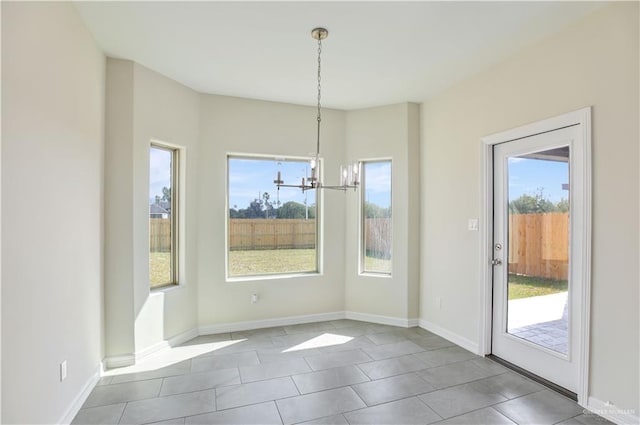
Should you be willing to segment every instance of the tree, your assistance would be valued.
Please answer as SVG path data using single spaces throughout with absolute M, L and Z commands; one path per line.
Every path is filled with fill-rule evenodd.
M 245 216 L 242 218 L 263 218 L 264 214 L 263 213 L 263 200 L 256 198 L 249 205 L 245 210 Z
M 308 218 L 311 219 L 315 219 L 316 217 L 316 204 L 311 204 L 308 208 Z
M 509 203 L 509 212 L 512 214 L 536 214 L 554 212 L 567 212 L 569 208 L 569 204 L 567 200 L 563 198 L 559 202 L 555 204 L 545 197 L 543 190 L 540 188 L 534 195 L 524 194 L 510 202 Z
M 234 208 L 230 208 L 229 213 L 229 217 L 232 218 L 245 218 L 244 215 L 244 211 L 246 210 L 238 210 L 236 205 Z
M 264 209 L 265 213 L 265 218 L 269 218 L 270 216 L 271 215 L 273 218 L 273 214 L 270 214 L 273 210 L 273 204 L 269 201 L 270 197 L 270 195 L 267 191 L 262 194 L 262 208 Z
M 569 210 L 569 202 L 567 199 L 563 198 L 556 204 L 556 208 L 558 212 L 568 212 Z
M 251 219 L 264 218 L 293 219 L 304 219 L 308 216 L 309 219 L 315 219 L 316 215 L 316 208 L 315 203 L 307 207 L 303 204 L 293 201 L 286 202 L 280 207 L 276 209 L 270 199 L 270 194 L 265 192 L 259 198 L 255 198 L 247 208 L 241 209 L 236 205 L 229 209 L 229 218 Z
M 171 202 L 171 188 L 165 187 L 163 187 L 162 190 L 163 195 L 162 198 L 163 201 Z
M 384 208 L 374 203 L 368 202 L 364 202 L 364 218 L 387 218 L 391 217 L 391 207 Z
M 299 203 L 294 201 L 289 201 L 284 203 L 281 207 L 276 210 L 277 218 L 280 219 L 305 219 L 305 205 Z

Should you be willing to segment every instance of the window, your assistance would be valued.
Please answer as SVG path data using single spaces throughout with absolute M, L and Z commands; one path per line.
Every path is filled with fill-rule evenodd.
M 362 220 L 361 265 L 360 270 L 364 273 L 370 273 L 391 275 L 392 266 L 392 223 L 391 160 L 381 160 L 379 161 L 362 161 Z
M 247 276 L 304 273 L 318 272 L 317 239 L 317 211 L 316 190 L 311 190 L 303 192 L 299 189 L 282 187 L 279 191 L 274 182 L 278 172 L 285 184 L 297 184 L 309 173 L 309 164 L 307 159 L 288 158 L 228 156 L 228 256 L 227 271 L 230 278 Z
M 177 209 L 178 201 L 177 185 L 178 150 L 158 145 L 151 145 L 150 149 L 149 200 L 149 281 L 151 289 L 178 283 L 177 275 L 177 221 L 178 213 Z

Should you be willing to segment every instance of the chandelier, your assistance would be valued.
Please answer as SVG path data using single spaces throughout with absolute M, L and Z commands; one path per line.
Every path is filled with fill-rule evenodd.
M 316 150 L 314 157 L 310 159 L 309 163 L 310 175 L 303 177 L 300 184 L 287 184 L 282 180 L 281 171 L 277 172 L 276 178 L 273 182 L 277 185 L 278 190 L 282 187 L 289 187 L 298 188 L 304 191 L 315 189 L 327 189 L 340 190 L 355 189 L 359 186 L 360 178 L 360 164 L 357 162 L 344 166 L 340 166 L 340 181 L 339 185 L 325 185 L 321 182 L 319 169 L 320 165 L 320 134 L 322 117 L 321 102 L 321 64 L 322 40 L 328 38 L 328 30 L 324 28 L 316 28 L 311 31 L 311 36 L 318 41 L 317 76 L 317 127 Z

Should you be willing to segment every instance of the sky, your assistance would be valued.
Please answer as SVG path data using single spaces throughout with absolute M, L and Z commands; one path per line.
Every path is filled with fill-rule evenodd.
M 309 174 L 308 161 L 282 161 L 257 159 L 231 158 L 229 164 L 229 207 L 241 209 L 247 207 L 249 203 L 266 191 L 270 194 L 270 201 L 276 202 L 279 195 L 280 204 L 290 201 L 294 201 L 304 205 L 305 197 L 309 206 L 315 203 L 315 191 L 311 190 L 304 193 L 299 189 L 293 188 L 281 188 L 279 193 L 273 181 L 276 177 L 277 170 L 281 170 L 281 177 L 285 184 L 300 184 L 303 177 Z M 390 173 L 390 163 L 368 163 L 367 168 L 367 191 L 366 198 L 385 208 L 390 206 L 390 198 L 388 177 Z M 324 183 L 329 184 L 337 184 L 340 176 L 325 176 Z
M 391 192 L 391 161 L 385 161 L 383 162 L 370 162 L 364 163 L 365 191 L 364 198 L 367 202 L 376 204 L 383 208 L 387 208 L 391 206 L 392 195 Z
M 294 201 L 303 204 L 307 201 L 308 205 L 315 204 L 315 190 L 308 191 L 303 194 L 299 188 L 282 188 L 278 192 L 273 182 L 279 169 L 286 184 L 298 184 L 303 176 L 308 175 L 308 163 L 304 161 L 284 161 L 231 158 L 229 166 L 230 207 L 246 208 L 250 202 L 265 192 L 270 193 L 270 200 L 276 204 L 279 195 L 280 202 Z M 568 196 L 568 191 L 562 189 L 562 183 L 568 183 L 568 164 L 564 162 L 519 158 L 509 158 L 509 196 L 511 201 L 524 194 L 535 195 L 539 188 L 543 189 L 545 197 L 555 203 Z M 365 199 L 384 208 L 390 207 L 391 200 L 389 176 L 391 172 L 391 164 L 387 162 L 366 162 L 366 188 Z M 152 148 L 150 152 L 150 187 L 149 196 L 150 202 L 154 202 L 156 194 L 162 196 L 162 188 L 170 186 L 171 174 L 170 170 L 171 160 L 171 151 Z M 337 183 L 338 175 L 335 179 L 325 178 L 327 184 Z
M 539 188 L 542 188 L 545 198 L 555 203 L 559 201 L 563 198 L 568 200 L 569 194 L 568 190 L 562 190 L 562 185 L 569 183 L 569 176 L 568 163 L 564 162 L 534 159 L 511 157 L 509 160 L 509 199 L 513 200 L 524 194 L 533 195 L 537 193 Z
M 162 197 L 162 187 L 170 187 L 171 181 L 171 151 L 152 147 L 150 150 L 150 171 L 149 180 L 150 184 L 149 195 L 150 203 L 155 202 L 155 196 L 158 195 Z
M 250 202 L 259 197 L 265 192 L 270 193 L 270 200 L 276 208 L 278 198 L 281 205 L 289 201 L 294 201 L 305 205 L 305 198 L 308 206 L 315 204 L 315 191 L 307 191 L 303 194 L 301 189 L 291 188 L 282 188 L 278 191 L 274 182 L 277 171 L 281 171 L 281 178 L 285 184 L 300 184 L 302 179 L 308 172 L 308 161 L 280 161 L 264 159 L 229 158 L 229 208 L 243 209 L 249 206 Z

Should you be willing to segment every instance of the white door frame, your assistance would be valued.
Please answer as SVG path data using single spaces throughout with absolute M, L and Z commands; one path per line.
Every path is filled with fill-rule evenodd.
M 581 224 L 584 237 L 584 241 L 580 254 L 582 258 L 584 285 L 581 307 L 582 312 L 579 327 L 581 338 L 577 355 L 580 373 L 577 396 L 579 405 L 586 407 L 588 399 L 589 369 L 591 272 L 591 108 L 587 107 L 579 110 L 481 138 L 481 176 L 480 180 L 482 197 L 481 202 L 481 235 L 480 264 L 481 268 L 480 307 L 481 316 L 479 353 L 485 355 L 491 353 L 492 324 L 492 289 L 493 281 L 491 261 L 493 256 L 493 145 L 578 124 L 581 128 L 581 144 L 584 148 L 583 189 L 580 195 L 584 201 L 584 209 L 572 213 L 579 214 L 578 220 Z

